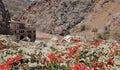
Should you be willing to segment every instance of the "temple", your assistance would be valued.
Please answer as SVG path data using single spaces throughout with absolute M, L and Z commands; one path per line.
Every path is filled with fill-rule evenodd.
M 33 42 L 36 40 L 36 31 L 35 27 L 31 26 L 33 25 L 23 23 L 23 22 L 10 21 L 10 27 L 12 35 L 15 35 L 18 40 L 25 40 L 25 38 L 26 38 Z

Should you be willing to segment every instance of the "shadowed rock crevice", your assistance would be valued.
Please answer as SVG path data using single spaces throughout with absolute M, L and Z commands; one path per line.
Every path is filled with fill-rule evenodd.
M 3 0 L 0 0 L 0 34 L 9 34 L 10 32 L 9 26 L 9 22 L 8 22 L 10 19 L 9 12 L 5 7 L 2 1 Z

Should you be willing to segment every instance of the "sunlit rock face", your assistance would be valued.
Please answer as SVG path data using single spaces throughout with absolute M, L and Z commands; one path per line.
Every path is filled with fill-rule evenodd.
M 0 0 L 0 34 L 9 34 L 10 32 L 9 26 L 9 22 L 8 22 L 10 19 L 8 10 L 6 9 L 2 1 L 3 0 Z

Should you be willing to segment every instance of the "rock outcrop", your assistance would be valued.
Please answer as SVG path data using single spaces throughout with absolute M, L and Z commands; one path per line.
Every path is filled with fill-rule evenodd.
M 6 9 L 2 1 L 3 0 L 0 0 L 0 34 L 9 34 L 10 33 L 9 26 L 9 22 L 8 22 L 10 19 L 8 10 Z
M 39 0 L 33 3 L 28 7 L 27 12 L 24 12 L 22 16 L 17 19 L 24 20 L 28 23 L 30 23 L 34 25 L 35 25 L 37 30 L 40 31 L 52 34 L 57 34 L 64 35 L 66 32 L 67 31 L 73 27 L 77 24 L 81 22 L 85 17 L 88 12 L 90 11 L 93 6 L 93 1 L 91 0 Z
M 3 2 L 6 8 L 7 7 L 8 8 L 10 15 L 10 17 L 15 18 L 13 17 L 18 16 L 22 14 L 22 11 L 25 11 L 27 7 L 31 4 L 30 2 L 26 2 L 23 0 L 3 0 Z

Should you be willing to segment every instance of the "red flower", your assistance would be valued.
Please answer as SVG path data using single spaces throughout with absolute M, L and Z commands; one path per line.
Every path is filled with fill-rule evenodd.
M 50 64 L 53 64 L 54 59 L 55 60 L 60 63 L 64 62 L 63 61 L 62 59 L 58 57 L 53 53 L 52 53 L 48 55 L 48 57 L 50 60 Z
M 99 42 L 95 42 L 91 44 L 97 47 L 101 44 Z
M 71 58 L 78 55 L 76 54 L 77 50 L 81 47 L 79 45 L 74 47 L 73 48 L 69 48 L 68 50 L 69 52 L 67 58 Z
M 105 66 L 103 62 L 99 63 L 97 61 L 93 61 L 92 64 L 91 69 L 89 70 L 100 70 L 98 69 L 102 70 L 105 70 Z
M 111 56 L 115 56 L 116 54 L 116 52 L 110 52 L 109 56 L 110 55 Z
M 5 64 L 0 64 L 0 70 L 5 70 L 4 67 Z
M 62 45 L 58 43 L 58 44 L 55 45 L 60 46 Z
M 15 61 L 18 62 L 22 59 L 23 55 L 24 54 L 19 54 L 15 57 Z
M 73 52 L 78 52 L 76 51 L 80 48 L 79 44 L 77 47 L 76 45 L 73 49 Z
M 55 56 L 54 53 L 52 53 L 48 55 L 48 57 L 50 60 L 50 64 L 53 64 L 53 60 Z
M 14 63 L 15 59 L 13 58 L 9 58 L 6 63 L 6 64 L 11 65 Z
M 97 61 L 93 61 L 92 63 L 93 67 L 97 67 L 98 66 L 98 62 Z
M 4 50 L 4 48 L 2 47 L 0 47 L 0 50 Z
M 105 70 L 105 67 L 103 62 L 99 63 L 98 68 L 99 66 L 100 70 Z
M 99 57 L 104 56 L 104 54 L 100 53 L 96 55 Z
M 69 52 L 67 58 L 72 58 L 73 50 L 74 49 L 70 48 L 68 50 Z
M 0 42 L 0 50 L 4 50 L 4 47 L 1 41 Z
M 81 40 L 79 39 L 73 39 L 72 41 L 76 43 L 79 42 L 81 42 Z
M 65 52 L 61 52 L 56 55 L 58 56 L 63 56 L 68 53 Z
M 108 59 L 107 61 L 107 65 L 111 65 L 109 66 L 113 65 L 112 66 L 114 65 L 114 61 L 112 59 Z
M 104 41 L 101 39 L 98 41 L 91 44 L 95 46 L 97 47 Z
M 11 65 L 5 64 L 0 64 L 0 70 L 9 70 L 13 67 Z
M 18 54 L 17 56 L 13 58 L 9 58 L 5 64 L 0 64 L 0 70 L 10 70 L 12 68 L 12 64 L 15 62 L 17 62 L 21 60 L 23 56 L 22 54 Z
M 116 53 L 118 50 L 118 46 L 117 45 L 113 45 L 112 48 Z
M 87 66 L 83 63 L 78 63 L 74 65 L 72 69 L 73 70 L 88 70 Z

